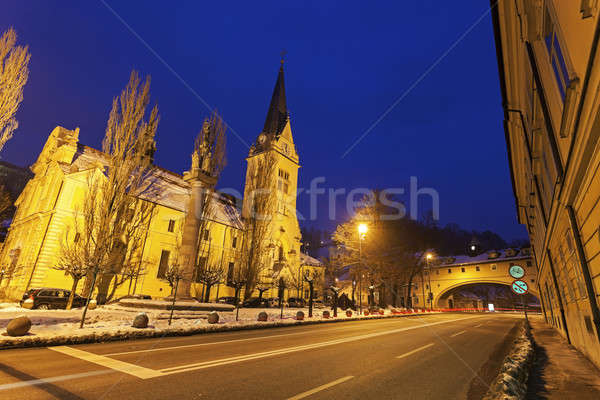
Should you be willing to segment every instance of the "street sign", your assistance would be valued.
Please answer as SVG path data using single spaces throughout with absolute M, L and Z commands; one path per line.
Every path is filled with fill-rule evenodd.
M 522 278 L 525 274 L 525 270 L 521 266 L 517 265 L 512 265 L 509 270 L 509 272 L 510 276 L 516 279 L 518 279 Z
M 528 287 L 527 283 L 521 280 L 516 280 L 512 282 L 511 288 L 513 292 L 519 295 L 523 295 L 528 293 Z

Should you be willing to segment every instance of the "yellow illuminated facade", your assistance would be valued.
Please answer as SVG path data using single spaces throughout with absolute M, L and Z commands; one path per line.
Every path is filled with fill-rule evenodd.
M 103 153 L 79 143 L 79 129 L 69 130 L 59 126 L 52 131 L 37 160 L 31 167 L 34 176 L 28 183 L 16 202 L 17 210 L 0 253 L 0 267 L 5 271 L 0 286 L 0 298 L 19 299 L 27 289 L 39 287 L 71 288 L 72 279 L 56 269 L 62 240 L 73 240 L 67 234 L 74 225 L 77 210 L 86 194 L 90 175 L 97 174 L 101 180 Z M 255 158 L 267 153 L 273 154 L 277 161 L 278 209 L 268 239 L 273 261 L 272 266 L 262 273 L 261 282 L 282 276 L 295 277 L 311 269 L 322 270 L 321 263 L 300 255 L 301 235 L 296 213 L 296 197 L 299 161 L 294 145 L 289 117 L 286 108 L 282 65 L 278 78 L 264 128 L 252 147 L 247 162 L 252 163 Z M 152 173 L 160 188 L 160 198 L 156 199 L 155 212 L 145 233 L 141 259 L 145 273 L 134 279 L 130 279 L 117 288 L 115 298 L 126 295 L 141 294 L 159 298 L 169 296 L 171 288 L 163 278 L 166 267 L 176 259 L 191 193 L 190 183 L 181 175 L 155 166 Z M 222 296 L 233 296 L 235 290 L 227 284 L 240 261 L 240 253 L 245 232 L 244 219 L 235 198 L 217 192 L 206 229 L 198 234 L 198 265 L 218 265 L 224 272 L 224 280 L 210 289 L 211 302 Z M 192 282 L 191 295 L 203 299 L 205 288 L 201 283 Z M 277 288 L 264 292 L 263 297 L 277 297 Z M 287 289 L 286 296 L 296 297 L 301 289 Z M 246 207 L 244 198 L 242 209 Z
M 519 221 L 527 227 L 532 245 L 534 259 L 538 269 L 538 287 L 545 319 L 576 347 L 597 364 L 600 365 L 600 143 L 600 67 L 599 39 L 600 35 L 600 10 L 596 1 L 573 1 L 551 0 L 527 1 L 500 0 L 492 10 L 504 111 L 504 123 L 508 154 Z

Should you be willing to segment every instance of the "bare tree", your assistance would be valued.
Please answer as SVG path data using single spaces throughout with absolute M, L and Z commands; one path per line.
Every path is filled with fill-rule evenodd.
M 89 174 L 86 193 L 79 211 L 80 216 L 75 217 L 76 230 L 81 236 L 89 238 L 91 246 L 88 259 L 93 268 L 86 278 L 85 290 L 89 301 L 99 276 L 98 299 L 101 303 L 106 299 L 111 280 L 119 273 L 123 264 L 130 255 L 138 254 L 140 241 L 135 239 L 140 236 L 153 214 L 159 190 L 156 183 L 156 177 L 153 173 L 152 159 L 155 148 L 154 138 L 159 121 L 158 110 L 155 105 L 147 117 L 146 113 L 150 100 L 150 81 L 149 76 L 142 85 L 137 71 L 132 71 L 129 82 L 119 97 L 114 98 L 102 147 L 103 153 L 99 162 L 104 164 Z M 82 318 L 82 327 L 87 309 L 87 303 Z
M 210 302 L 210 292 L 212 287 L 222 282 L 225 276 L 225 272 L 220 263 L 214 263 L 208 262 L 201 266 L 197 270 L 196 281 L 204 284 L 205 288 L 204 297 L 203 302 Z
M 57 264 L 52 268 L 62 271 L 73 280 L 70 295 L 68 299 L 66 309 L 69 310 L 72 308 L 73 300 L 77 289 L 78 283 L 90 273 L 93 267 L 91 261 L 91 255 L 93 248 L 90 238 L 83 236 L 77 231 L 72 237 L 68 228 L 61 243 L 60 254 Z
M 15 114 L 19 106 L 23 99 L 23 88 L 28 79 L 30 54 L 28 50 L 28 46 L 16 46 L 17 35 L 13 28 L 10 28 L 0 36 L 0 153 L 8 140 L 13 136 L 13 132 L 18 128 L 18 122 L 15 118 Z
M 321 275 L 320 271 L 312 270 L 313 271 L 307 270 L 304 274 L 303 279 L 307 282 L 309 289 L 309 318 L 312 317 L 313 313 L 314 286 L 315 282 L 321 279 Z
M 267 153 L 256 157 L 248 164 L 247 179 L 247 186 L 245 195 L 249 200 L 244 218 L 245 226 L 245 232 L 241 254 L 241 263 L 243 267 L 245 286 L 244 296 L 249 299 L 263 272 L 269 267 L 272 260 L 268 239 L 272 226 L 273 217 L 278 196 L 275 192 L 275 174 L 277 159 L 271 154 Z M 279 261 L 282 265 L 284 261 L 280 253 Z

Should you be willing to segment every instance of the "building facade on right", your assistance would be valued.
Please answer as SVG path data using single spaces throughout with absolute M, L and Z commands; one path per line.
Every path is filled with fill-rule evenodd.
M 600 52 L 598 48 L 600 36 L 599 0 L 492 0 L 491 5 L 504 114 L 504 127 L 512 181 L 519 221 L 527 226 L 538 271 L 537 282 L 546 321 L 560 331 L 562 335 L 594 362 L 600 366 L 600 312 L 598 307 L 600 290 L 600 114 Z

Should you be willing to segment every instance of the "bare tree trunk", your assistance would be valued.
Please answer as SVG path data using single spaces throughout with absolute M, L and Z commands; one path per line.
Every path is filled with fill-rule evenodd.
M 73 278 L 73 282 L 71 290 L 67 303 L 66 308 L 67 310 L 71 310 L 72 308 L 74 298 L 77 286 L 80 279 L 81 278 Z

